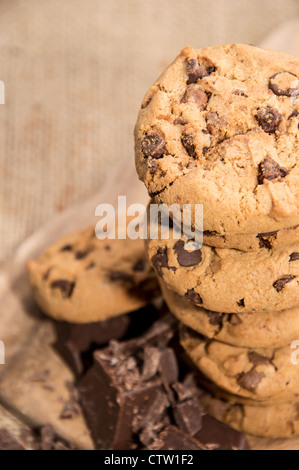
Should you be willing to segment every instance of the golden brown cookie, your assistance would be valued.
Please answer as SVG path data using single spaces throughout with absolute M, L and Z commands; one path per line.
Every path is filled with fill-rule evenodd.
M 141 308 L 155 298 L 159 291 L 153 270 L 151 269 L 144 252 L 144 242 L 140 240 L 100 240 L 96 238 L 94 228 L 87 229 L 65 237 L 49 247 L 37 261 L 29 261 L 28 266 L 29 276 L 33 294 L 40 308 L 48 315 L 58 320 L 69 321 L 75 323 L 85 323 L 101 321 Z
M 214 339 L 237 347 L 254 348 L 278 348 L 289 344 L 293 341 L 299 339 L 299 306 L 291 309 L 275 312 L 256 312 L 237 314 L 233 313 L 231 314 L 208 311 L 192 303 L 174 292 L 169 290 L 161 282 L 162 294 L 170 310 L 175 316 L 179 320 L 184 324 L 197 332 L 210 339 Z
M 298 164 L 299 148 L 299 101 L 295 100 L 299 87 L 299 59 L 281 52 L 265 50 L 246 45 L 232 44 L 201 49 L 185 48 L 149 90 L 142 104 L 135 130 L 136 165 L 139 176 L 156 202 L 170 204 L 204 204 L 204 230 L 222 236 L 267 233 L 296 226 L 299 222 L 299 168 Z M 239 248 L 232 242 L 227 247 Z
M 293 350 L 290 345 L 280 348 L 240 348 L 212 340 L 208 340 L 186 327 L 182 327 L 180 339 L 182 345 L 188 356 L 203 375 L 220 389 L 229 394 L 234 395 L 237 403 L 240 396 L 240 402 L 250 401 L 270 403 L 278 403 L 296 401 L 299 397 L 299 365 L 291 362 Z
M 261 250 L 257 252 L 243 252 L 236 250 L 220 249 L 204 246 L 200 249 L 191 251 L 182 238 L 178 240 L 173 238 L 173 231 L 171 228 L 169 239 L 157 239 L 147 240 L 146 247 L 148 256 L 159 277 L 159 282 L 194 304 L 211 311 L 226 313 L 247 313 L 267 311 L 272 312 L 293 308 L 299 305 L 298 287 L 299 277 L 299 241 L 283 249 L 277 250 Z

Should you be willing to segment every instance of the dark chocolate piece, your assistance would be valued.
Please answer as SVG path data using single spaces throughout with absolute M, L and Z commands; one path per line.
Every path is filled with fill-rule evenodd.
M 208 415 L 204 415 L 202 418 L 202 429 L 193 437 L 209 450 L 249 450 L 250 448 L 247 441 L 245 435 L 235 430 L 229 426 L 223 423 Z
M 54 345 L 55 348 L 78 377 L 91 366 L 93 361 L 93 351 L 101 347 L 107 346 L 110 340 L 118 340 L 138 336 L 144 332 L 158 317 L 158 311 L 152 304 L 141 309 L 126 315 L 123 315 L 100 322 L 85 324 L 76 324 L 64 322 L 55 322 L 57 340 Z
M 0 450 L 25 450 L 24 446 L 22 444 L 16 436 L 12 435 L 12 434 L 8 429 L 4 428 L 0 428 Z
M 183 432 L 174 426 L 169 426 L 162 432 L 160 434 L 154 445 L 150 450 L 188 450 L 192 451 L 201 450 L 205 450 L 197 441 L 187 434 Z

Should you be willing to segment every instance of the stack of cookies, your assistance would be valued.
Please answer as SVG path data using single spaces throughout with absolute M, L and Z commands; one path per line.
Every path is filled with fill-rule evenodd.
M 203 247 L 190 250 L 184 235 L 177 239 L 172 228 L 168 239 L 148 239 L 146 246 L 147 253 L 156 272 L 166 301 L 171 311 L 181 322 L 181 343 L 186 353 L 201 374 L 204 385 L 214 396 L 205 399 L 205 405 L 214 416 L 240 430 L 261 436 L 288 437 L 299 433 L 299 367 L 294 360 L 293 342 L 299 340 L 299 100 L 299 59 L 283 53 L 242 45 L 227 45 L 197 50 L 186 48 L 149 90 L 142 104 L 135 131 L 137 172 L 156 204 L 177 205 L 181 210 L 173 212 L 173 224 L 180 227 L 185 206 L 190 204 L 192 229 L 203 232 Z M 196 220 L 194 208 L 198 204 L 203 205 L 203 226 Z

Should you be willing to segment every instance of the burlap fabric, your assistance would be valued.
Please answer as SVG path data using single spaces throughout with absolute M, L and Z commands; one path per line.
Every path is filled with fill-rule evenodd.
M 107 174 L 120 160 L 133 159 L 133 127 L 138 108 L 145 91 L 179 50 L 189 44 L 197 47 L 224 42 L 241 42 L 257 44 L 283 21 L 299 16 L 299 4 L 298 0 L 130 0 L 0 0 L 0 78 L 6 85 L 6 105 L 0 105 L 1 136 L 0 141 L 0 261 L 8 256 L 17 244 L 52 215 L 71 204 L 88 197 L 102 185 Z

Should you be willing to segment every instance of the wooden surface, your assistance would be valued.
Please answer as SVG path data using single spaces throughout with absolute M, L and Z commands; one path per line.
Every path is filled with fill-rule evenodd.
M 57 216 L 22 244 L 11 259 L 0 269 L 0 297 L 1 309 L 0 340 L 4 341 L 6 356 L 5 365 L 0 365 L 0 403 L 22 422 L 36 426 L 52 424 L 60 437 L 83 449 L 93 449 L 92 442 L 82 416 L 71 420 L 59 419 L 62 409 L 70 394 L 65 383 L 73 380 L 72 374 L 52 349 L 53 333 L 51 322 L 40 315 L 31 298 L 26 272 L 26 262 L 29 258 L 36 257 L 47 245 L 66 233 L 96 222 L 94 214 L 96 206 L 103 202 L 116 204 L 117 195 L 127 195 L 128 202 L 147 202 L 147 196 L 143 187 L 137 180 L 132 158 L 127 158 L 121 168 L 116 169 L 115 173 L 97 195 L 80 205 L 72 208 Z M 263 439 L 248 437 L 253 449 L 280 450 L 299 450 L 299 439 L 281 440 Z M 269 48 L 273 43 L 278 49 L 288 50 L 290 29 L 297 35 L 298 25 L 292 24 L 264 43 Z M 33 376 L 48 370 L 47 379 L 43 382 L 35 381 Z M 6 422 L 8 414 L 0 405 L 0 424 Z

